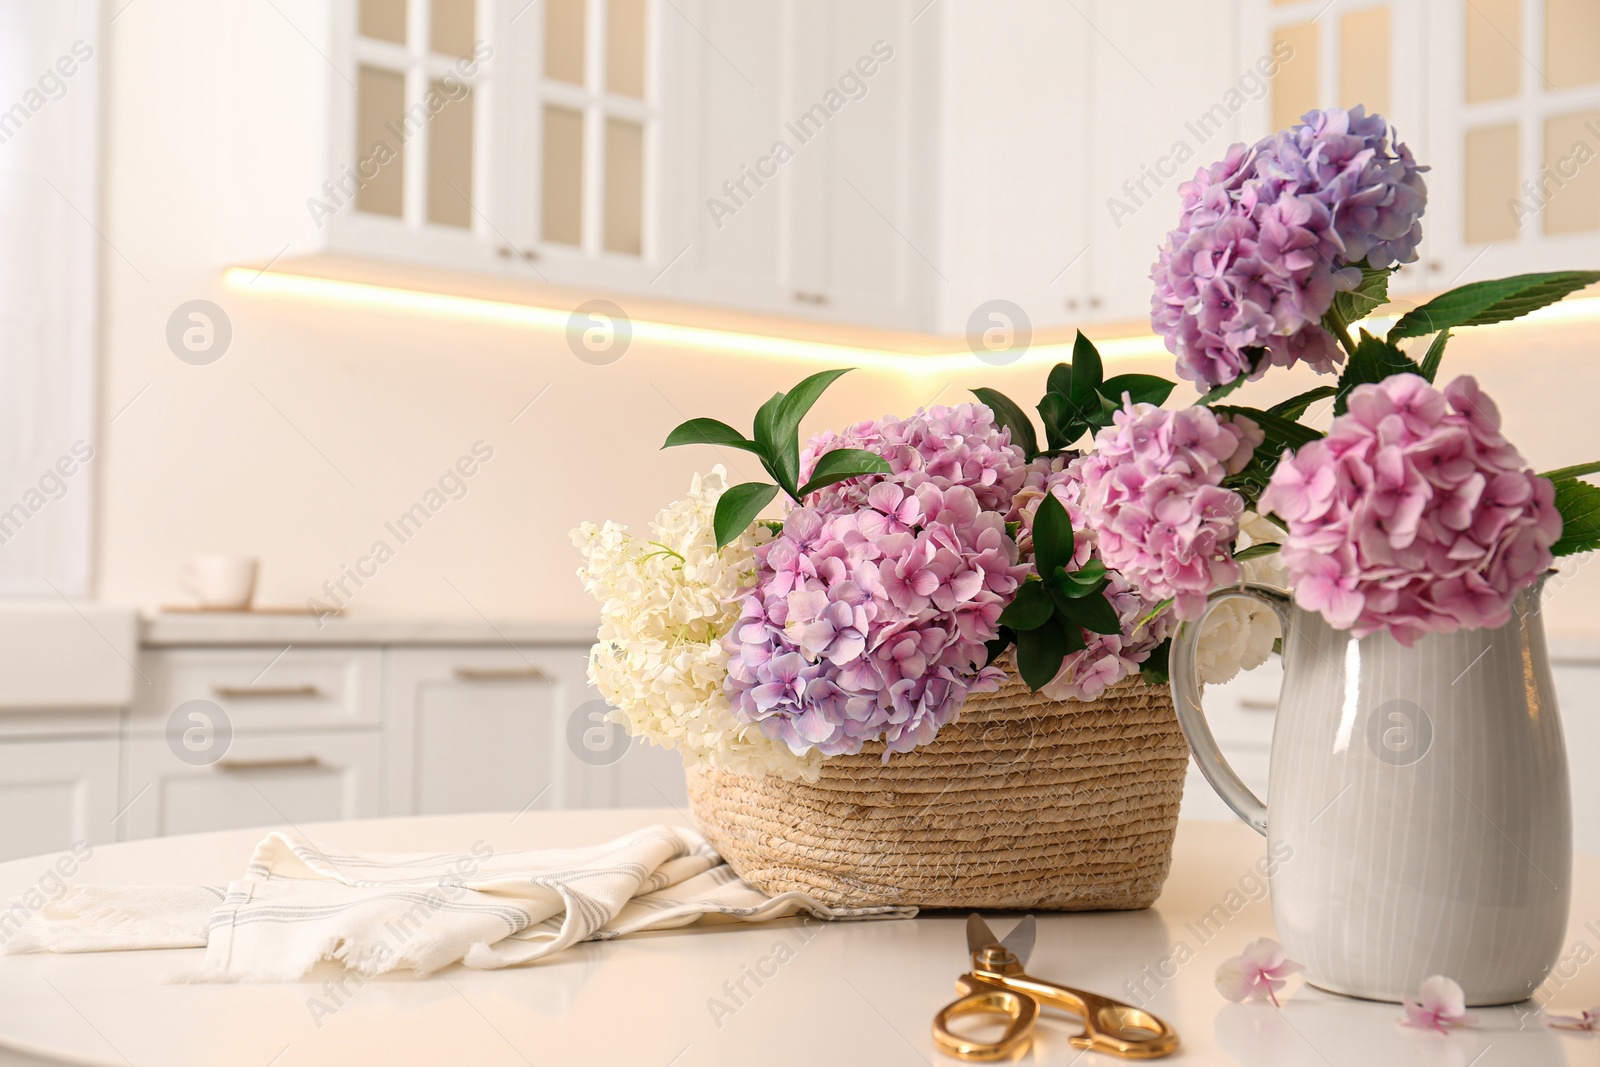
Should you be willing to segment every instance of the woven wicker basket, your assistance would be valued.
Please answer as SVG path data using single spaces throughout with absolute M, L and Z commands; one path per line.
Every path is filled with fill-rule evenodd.
M 768 894 L 798 890 L 836 907 L 890 904 L 936 907 L 1085 910 L 1145 908 L 1155 900 L 1168 873 L 1188 754 L 1167 689 L 1132 678 L 1108 689 L 1099 700 L 1055 702 L 1030 692 L 1010 669 L 998 692 L 969 696 L 957 721 L 942 728 L 935 742 L 882 762 L 882 745 L 825 761 L 816 784 L 749 776 L 703 767 L 688 771 L 689 801 L 700 830 L 744 879 Z

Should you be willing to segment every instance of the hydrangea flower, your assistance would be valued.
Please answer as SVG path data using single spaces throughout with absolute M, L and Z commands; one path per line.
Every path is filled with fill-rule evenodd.
M 1083 459 L 1077 474 L 1083 485 L 1082 504 L 1087 524 L 1096 531 L 1098 552 L 1108 567 L 1120 572 L 1148 598 L 1173 598 L 1176 618 L 1189 621 L 1203 615 L 1207 593 L 1214 588 L 1238 582 L 1241 572 L 1231 552 L 1244 508 L 1242 496 L 1220 485 L 1226 476 L 1244 469 L 1264 435 L 1248 418 L 1222 418 L 1204 405 L 1174 411 L 1129 402 L 1095 438 L 1095 450 Z
M 582 524 L 571 536 L 586 561 L 578 573 L 584 587 L 601 602 L 601 624 L 589 661 L 588 678 L 614 710 L 610 718 L 625 725 L 631 734 L 681 752 L 687 765 L 710 764 L 749 774 L 773 774 L 814 780 L 819 772 L 820 753 L 799 754 L 767 737 L 757 726 L 736 719 L 723 689 L 728 657 L 722 640 L 739 619 L 737 593 L 753 579 L 756 570 L 755 553 L 771 536 L 759 523 L 718 553 L 712 528 L 716 501 L 726 487 L 726 472 L 718 465 L 708 475 L 694 477 L 688 497 L 664 508 L 650 525 L 649 537 L 637 537 L 616 523 Z
M 894 480 L 912 490 L 927 480 L 942 490 L 958 485 L 970 487 L 983 510 L 1005 512 L 1027 472 L 1022 450 L 1011 445 L 1008 431 L 996 425 L 991 410 L 983 404 L 967 403 L 955 407 L 935 406 L 905 419 L 889 416 L 860 422 L 837 434 L 828 430 L 812 437 L 800 454 L 801 483 L 805 483 L 820 455 L 838 448 L 857 448 L 874 452 L 889 462 Z M 824 507 L 863 506 L 866 490 L 884 476 L 872 475 L 840 482 L 822 491 Z
M 1215 976 L 1215 983 L 1220 993 L 1230 1001 L 1241 1003 L 1248 999 L 1257 998 L 1279 1005 L 1276 994 L 1286 985 L 1288 976 L 1305 970 L 1302 965 L 1286 958 L 1281 945 L 1271 938 L 1256 938 L 1247 945 L 1241 955 L 1227 960 L 1219 966 Z
M 1402 374 L 1352 390 L 1346 413 L 1335 419 L 1325 438 L 1308 443 L 1278 465 L 1259 505 L 1287 522 L 1289 535 L 1281 554 L 1300 607 L 1321 613 L 1331 625 L 1360 637 L 1386 629 L 1408 647 L 1424 634 L 1503 625 L 1510 619 L 1513 600 L 1552 564 L 1551 548 L 1563 528 L 1550 480 L 1535 475 L 1500 431 L 1499 411 L 1471 377 L 1458 377 L 1441 391 L 1416 374 Z
M 1403 998 L 1404 1015 L 1400 1024 L 1410 1027 L 1446 1033 L 1448 1027 L 1473 1025 L 1475 1018 L 1465 1010 L 1465 996 L 1462 987 L 1452 979 L 1441 975 L 1434 975 L 1424 980 L 1420 986 L 1418 999 Z
M 753 551 L 759 568 L 755 584 L 742 598 L 740 619 L 724 641 L 728 654 L 726 690 L 736 716 L 799 754 L 856 754 L 868 741 L 884 740 L 885 758 L 927 742 L 956 715 L 968 692 L 997 689 L 1003 672 L 987 666 L 985 642 L 998 635 L 998 617 L 1026 573 L 1000 513 L 983 509 L 976 491 L 963 483 L 941 487 L 922 465 L 905 467 L 912 489 L 890 477 L 845 493 L 825 494 L 831 508 L 799 507 L 787 515 L 780 535 Z
M 1176 356 L 1178 375 L 1209 389 L 1245 375 L 1258 378 L 1269 365 L 1288 366 L 1301 361 L 1328 373 L 1344 359 L 1335 338 L 1319 324 L 1337 293 L 1360 282 L 1360 264 L 1378 268 L 1415 260 L 1427 190 L 1410 150 L 1395 139 L 1384 117 L 1357 108 L 1307 112 L 1301 124 L 1262 139 L 1252 147 L 1233 145 L 1225 157 L 1179 187 L 1183 206 L 1177 227 L 1169 233 L 1153 268 L 1152 326 Z
M 1207 614 L 1197 646 L 1196 663 L 1200 679 L 1204 684 L 1223 684 L 1233 679 L 1242 670 L 1249 670 L 1264 664 L 1272 653 L 1274 641 L 1280 636 L 1278 618 L 1272 609 L 1253 600 L 1232 598 L 1213 605 Z M 1285 531 L 1253 512 L 1245 511 L 1239 522 L 1240 535 L 1234 546 L 1234 552 L 1261 543 L 1283 543 L 1287 535 Z M 1242 580 L 1287 590 L 1288 576 L 1277 554 L 1273 553 L 1240 563 Z
M 1109 687 L 1138 672 L 1149 655 L 1169 634 L 1172 613 L 1165 611 L 1141 627 L 1139 623 L 1159 607 L 1159 599 L 1142 595 L 1123 574 L 1108 570 L 1109 583 L 1106 592 L 1123 626 L 1119 634 L 1104 635 L 1085 631 L 1086 649 L 1067 654 L 1057 675 L 1040 690 L 1052 700 L 1096 700 Z M 1079 474 L 1084 460 L 1067 457 L 1041 457 L 1029 465 L 1023 487 L 1016 493 L 1008 520 L 1018 523 L 1018 541 L 1023 560 L 1032 559 L 1032 525 L 1045 494 L 1053 495 L 1064 505 L 1075 532 L 1073 569 L 1077 569 L 1096 556 L 1097 535 L 1089 524 L 1081 500 L 1083 489 Z

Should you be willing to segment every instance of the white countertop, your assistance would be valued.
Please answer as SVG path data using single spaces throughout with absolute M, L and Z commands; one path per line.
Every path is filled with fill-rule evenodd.
M 165 612 L 143 617 L 141 643 L 147 647 L 272 644 L 317 645 L 586 645 L 595 641 L 596 623 L 512 620 L 412 618 L 378 615 L 351 615 L 319 619 L 308 614 L 277 614 L 242 612 Z
M 328 1001 L 340 972 L 332 967 L 300 983 L 273 985 L 186 985 L 172 979 L 197 963 L 202 950 L 0 957 L 0 1065 L 50 1063 L 286 1067 L 322 1064 L 469 1064 L 475 1067 L 588 1064 L 688 1067 L 723 1065 L 955 1063 L 934 1052 L 928 1026 L 966 964 L 962 913 L 925 914 L 916 920 L 803 926 L 799 920 L 663 932 L 577 947 L 542 964 L 506 971 L 447 970 L 424 980 L 391 975 L 350 990 L 330 1017 L 313 1018 L 310 999 Z M 1186 823 L 1180 829 L 1171 877 L 1155 908 L 1135 913 L 1043 914 L 1030 971 L 1127 1000 L 1126 982 L 1143 982 L 1152 995 L 1148 1006 L 1178 1029 L 1184 1046 L 1170 1062 L 1188 1064 L 1486 1066 L 1600 1064 L 1600 1037 L 1552 1032 L 1512 1008 L 1478 1010 L 1478 1027 L 1444 1036 L 1399 1028 L 1399 1007 L 1325 995 L 1292 978 L 1281 1012 L 1264 1003 L 1229 1005 L 1213 988 L 1214 969 L 1252 938 L 1272 932 L 1269 905 L 1239 895 L 1264 848 L 1262 839 L 1242 825 Z M 476 815 L 307 825 L 301 829 L 321 844 L 390 851 L 466 848 L 479 837 L 498 848 L 589 844 L 653 822 L 681 820 L 671 809 Z M 145 883 L 218 883 L 238 876 L 262 831 L 233 831 L 98 847 L 75 881 Z M 1600 924 L 1600 859 L 1578 857 L 1569 947 L 1597 942 L 1587 923 Z M 1024 1062 L 1069 1067 L 1099 1067 L 1116 1061 L 1070 1048 L 1070 1022 L 1042 1022 Z M 1569 967 L 1551 1005 L 1576 1009 L 1600 1003 L 1600 965 Z M 49 856 L 0 864 L 0 895 L 38 884 Z M 781 956 L 775 972 L 737 1004 L 723 985 Z M 1240 907 L 1209 940 L 1193 926 L 1208 912 Z M 712 1015 L 714 999 L 734 1010 Z

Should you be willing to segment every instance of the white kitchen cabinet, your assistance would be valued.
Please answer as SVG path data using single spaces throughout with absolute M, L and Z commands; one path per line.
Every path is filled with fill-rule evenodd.
M 1066 311 L 1079 313 L 1072 321 L 1147 321 L 1152 293 L 1150 271 L 1168 231 L 1176 224 L 1180 207 L 1178 187 L 1243 136 L 1245 110 L 1255 95 L 1267 92 L 1263 69 L 1277 70 L 1257 52 L 1233 48 L 1233 29 L 1227 17 L 1198 17 L 1195 5 L 1185 0 L 1166 0 L 1134 4 L 1095 0 L 1078 17 L 1077 35 L 1087 42 L 1087 86 L 1093 151 L 1087 154 L 1088 180 L 1084 196 L 1090 221 L 1085 268 L 1063 298 Z
M 78 841 L 94 845 L 116 840 L 118 745 L 114 736 L 93 738 L 0 740 L 0 860 L 69 849 Z
M 270 645 L 228 648 L 178 648 L 146 651 L 143 669 L 151 684 L 140 687 L 129 719 L 133 731 L 163 731 L 175 708 L 198 699 L 215 705 L 236 731 L 277 730 L 312 727 L 377 727 L 381 720 L 382 653 L 379 649 L 316 648 Z
M 606 707 L 585 682 L 586 648 L 511 648 L 505 646 L 392 649 L 389 662 L 388 767 L 388 810 L 395 814 L 444 814 L 493 810 L 515 813 L 533 808 L 682 805 L 685 793 L 682 769 L 676 755 L 632 742 L 620 726 L 606 721 Z
M 1596 759 L 1600 754 L 1600 663 L 1557 662 L 1552 666 L 1569 761 L 1574 819 L 1574 843 L 1577 852 L 1600 856 L 1600 825 L 1594 816 L 1600 812 L 1600 775 L 1596 775 Z
M 219 759 L 196 765 L 179 758 L 164 735 L 130 735 L 124 738 L 120 838 L 125 839 L 255 826 L 295 826 L 310 822 L 375 817 L 382 814 L 382 741 L 378 730 L 236 733 Z

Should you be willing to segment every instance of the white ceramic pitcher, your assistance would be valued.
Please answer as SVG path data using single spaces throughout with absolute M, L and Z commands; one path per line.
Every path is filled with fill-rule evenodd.
M 1424 978 L 1439 973 L 1459 981 L 1471 1006 L 1523 1001 L 1542 982 L 1561 951 L 1568 919 L 1572 841 L 1568 767 L 1538 605 L 1540 586 L 1520 595 L 1512 621 L 1499 629 L 1427 635 L 1408 649 L 1383 632 L 1357 640 L 1270 587 L 1247 584 L 1214 591 L 1209 602 L 1248 597 L 1272 607 L 1282 623 L 1284 675 L 1273 738 L 1267 804 L 1263 805 L 1223 759 L 1203 715 L 1196 662 L 1199 623 L 1181 625 L 1170 652 L 1172 689 L 1178 717 L 1202 772 L 1232 810 L 1289 856 L 1270 878 L 1273 915 L 1286 956 L 1305 965 L 1308 981 L 1325 990 L 1388 1002 L 1415 995 Z

